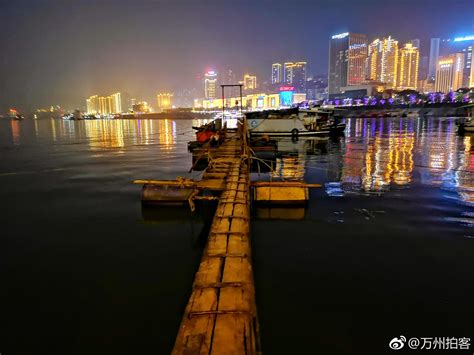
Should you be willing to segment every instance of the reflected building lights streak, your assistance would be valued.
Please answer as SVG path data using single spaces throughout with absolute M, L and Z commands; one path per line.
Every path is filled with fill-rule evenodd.
M 415 134 L 413 131 L 413 125 L 401 120 L 392 122 L 386 126 L 387 132 L 383 132 L 383 119 L 378 120 L 372 119 L 371 121 L 361 120 L 353 126 L 349 125 L 349 132 L 355 129 L 355 136 L 362 134 L 362 137 L 365 142 L 365 152 L 361 155 L 349 139 L 347 152 L 346 153 L 345 165 L 343 169 L 343 182 L 351 182 L 362 181 L 360 186 L 364 191 L 371 192 L 380 192 L 385 191 L 392 182 L 398 185 L 405 185 L 411 183 L 414 167 L 414 160 Z M 355 176 L 349 176 L 361 173 L 361 178 L 359 179 Z M 374 127 L 378 124 L 378 130 Z
M 36 118 L 34 121 L 35 137 L 38 141 L 39 135 L 38 125 L 38 121 Z
M 55 124 L 55 119 L 52 118 L 50 119 L 51 123 L 52 137 L 55 142 L 57 141 L 56 129 Z
M 11 127 L 12 134 L 12 138 L 13 144 L 17 146 L 20 145 L 20 125 L 18 121 L 12 119 L 10 123 Z
M 155 144 L 156 141 L 166 149 L 173 150 L 176 142 L 176 122 L 167 119 L 165 120 L 132 120 L 128 121 L 118 120 L 99 120 L 85 121 L 86 135 L 89 141 L 89 145 L 92 150 L 96 150 L 106 148 L 123 148 L 126 144 L 126 139 L 131 141 L 133 145 L 148 145 Z

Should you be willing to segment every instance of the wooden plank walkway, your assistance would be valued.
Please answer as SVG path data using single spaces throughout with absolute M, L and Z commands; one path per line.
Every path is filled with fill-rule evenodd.
M 249 167 L 245 158 L 246 146 L 242 131 L 230 135 L 226 142 L 214 151 L 210 164 L 203 176 L 203 180 L 224 180 L 224 189 L 221 194 L 208 239 L 194 282 L 192 292 L 186 308 L 172 354 L 260 354 L 260 346 L 251 255 L 251 247 L 249 235 L 250 205 L 250 186 Z

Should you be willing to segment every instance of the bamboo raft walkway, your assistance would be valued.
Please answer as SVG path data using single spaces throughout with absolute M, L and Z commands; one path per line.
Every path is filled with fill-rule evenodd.
M 203 176 L 203 183 L 222 185 L 222 190 L 207 242 L 193 285 L 192 293 L 186 307 L 172 354 L 260 354 L 259 328 L 257 317 L 249 232 L 250 210 L 250 194 L 249 157 L 245 125 L 237 132 L 228 134 L 225 142 L 213 150 L 210 163 Z

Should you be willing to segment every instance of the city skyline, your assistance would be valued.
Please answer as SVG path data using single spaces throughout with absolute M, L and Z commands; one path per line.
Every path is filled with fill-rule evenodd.
M 153 102 L 157 92 L 200 89 L 205 68 L 223 72 L 230 69 L 240 77 L 247 72 L 256 75 L 259 82 L 271 82 L 270 68 L 273 63 L 289 61 L 307 61 L 307 75 L 328 73 L 328 40 L 332 35 L 346 31 L 367 34 L 369 42 L 378 37 L 394 36 L 401 46 L 415 38 L 421 41 L 421 56 L 429 55 L 431 38 L 454 38 L 474 32 L 474 21 L 465 10 L 465 4 L 458 1 L 447 7 L 435 6 L 442 1 L 403 1 L 395 5 L 375 7 L 376 1 L 359 1 L 352 5 L 338 0 L 330 3 L 300 0 L 293 3 L 295 13 L 280 13 L 287 3 L 275 0 L 264 23 L 281 24 L 270 29 L 261 29 L 262 11 L 270 2 L 262 1 L 255 4 L 245 1 L 238 6 L 225 2 L 206 1 L 198 5 L 188 1 L 138 1 L 132 5 L 123 1 L 113 1 L 98 5 L 87 1 L 66 6 L 58 1 L 44 1 L 40 3 L 0 1 L 0 21 L 6 25 L 0 37 L 5 53 L 1 70 L 0 90 L 3 94 L 0 99 L 0 109 L 4 111 L 13 105 L 23 109 L 31 109 L 58 104 L 70 109 L 85 107 L 84 99 L 96 93 L 129 92 L 135 97 Z M 403 16 L 404 28 L 382 20 L 382 15 L 391 10 L 394 16 Z M 317 12 L 319 19 L 316 24 L 306 20 L 304 14 L 308 11 Z M 181 17 L 180 25 L 173 25 L 164 13 Z M 214 21 L 194 32 L 198 22 L 206 18 Z M 233 24 L 248 18 L 248 27 Z M 159 23 L 151 23 L 152 15 L 159 16 Z M 369 8 L 373 16 L 369 22 L 365 13 Z M 337 9 L 343 6 L 348 14 L 344 15 Z M 230 36 L 236 39 L 230 43 L 226 38 Z M 15 25 L 19 20 L 22 24 L 21 28 Z M 425 10 L 429 2 L 431 11 Z M 142 20 L 147 26 L 139 24 Z

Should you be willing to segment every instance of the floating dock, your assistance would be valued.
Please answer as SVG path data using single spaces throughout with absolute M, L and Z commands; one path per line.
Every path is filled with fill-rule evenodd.
M 260 354 L 261 351 L 252 264 L 250 234 L 250 207 L 252 200 L 257 203 L 302 205 L 306 203 L 309 197 L 308 188 L 322 186 L 318 184 L 306 184 L 302 181 L 258 182 L 250 183 L 250 168 L 253 157 L 248 143 L 248 134 L 247 123 L 245 119 L 240 122 L 238 131 L 226 132 L 224 141 L 217 147 L 209 147 L 206 154 L 207 166 L 201 180 L 197 181 L 180 178 L 176 180 L 134 180 L 138 184 L 143 184 L 142 202 L 163 204 L 188 202 L 194 211 L 194 200 L 217 200 L 218 203 L 202 258 L 193 284 L 192 291 L 177 336 L 172 354 Z M 272 217 L 283 218 L 279 215 Z M 301 218 L 298 214 L 295 219 Z
M 249 233 L 250 207 L 250 184 L 248 151 L 245 134 L 246 130 L 242 128 L 237 132 L 228 134 L 225 142 L 213 151 L 210 163 L 203 176 L 203 181 L 218 180 L 212 183 L 218 185 L 223 184 L 223 188 L 200 265 L 194 281 L 192 293 L 188 301 L 172 354 L 256 354 L 260 353 L 259 330 L 256 309 L 255 292 L 251 256 L 251 247 Z

